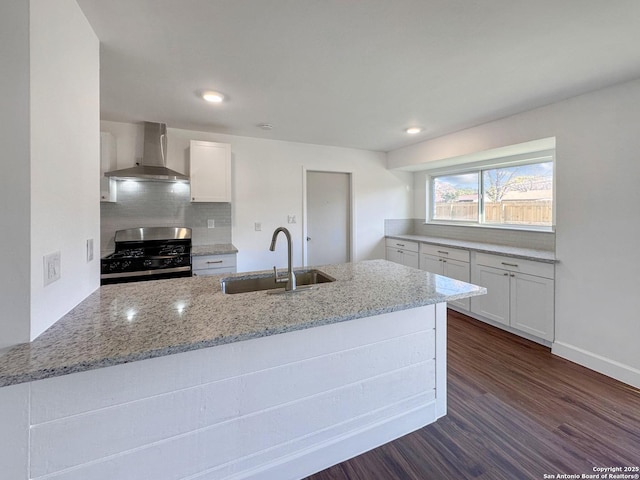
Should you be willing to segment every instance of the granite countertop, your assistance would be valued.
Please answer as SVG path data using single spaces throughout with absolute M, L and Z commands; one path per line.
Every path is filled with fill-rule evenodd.
M 427 243 L 431 244 L 465 249 L 485 253 L 496 254 L 511 257 L 537 261 L 548 263 L 557 263 L 554 251 L 523 248 L 480 242 L 467 241 L 438 237 L 415 235 L 406 234 L 408 235 L 388 235 L 385 237 L 390 238 Z
M 102 286 L 34 341 L 13 347 L 0 355 L 0 387 L 203 348 L 313 327 L 484 294 L 484 288 L 383 260 L 370 261 L 319 267 L 337 280 L 312 289 L 291 294 L 271 295 L 261 291 L 226 296 L 221 292 L 220 281 L 225 275 L 171 279 Z M 232 274 L 225 277 L 245 277 L 253 274 Z
M 192 245 L 191 254 L 193 256 L 220 255 L 223 254 L 234 254 L 239 253 L 237 249 L 234 245 L 230 243 L 224 244 L 198 245 Z

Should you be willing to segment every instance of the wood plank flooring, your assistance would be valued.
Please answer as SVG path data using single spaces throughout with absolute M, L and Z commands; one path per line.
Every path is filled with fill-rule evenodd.
M 497 480 L 544 479 L 544 475 L 573 474 L 594 474 L 593 467 L 640 467 L 640 391 L 551 354 L 549 349 L 449 310 L 448 327 L 448 415 L 435 423 L 371 451 L 311 476 L 306 480 L 431 480 L 464 479 Z

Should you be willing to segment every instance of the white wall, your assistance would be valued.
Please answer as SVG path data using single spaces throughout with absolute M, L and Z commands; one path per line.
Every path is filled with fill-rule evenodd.
M 86 260 L 85 239 L 95 238 L 95 248 L 99 245 L 99 42 L 75 0 L 17 0 L 11 2 L 7 17 L 3 6 L 2 33 L 10 32 L 8 46 L 12 49 L 10 75 L 2 80 L 11 82 L 4 91 L 15 97 L 1 115 L 7 117 L 3 123 L 4 151 L 12 163 L 12 169 L 5 165 L 2 191 L 4 240 L 11 241 L 11 248 L 5 248 L 7 266 L 0 275 L 3 299 L 1 347 L 33 339 L 54 323 L 99 286 L 99 249 L 91 263 Z M 55 251 L 61 252 L 61 279 L 44 288 L 44 256 Z
M 0 147 L 3 173 L 0 177 L 0 224 L 3 233 L 0 237 L 0 245 L 3 252 L 3 267 L 0 271 L 0 349 L 29 339 L 30 231 L 30 183 L 29 106 L 29 4 L 27 0 L 3 2 L 0 18 L 0 57 L 2 61 L 2 73 L 0 77 Z
M 640 252 L 638 241 L 640 234 L 640 114 L 640 79 L 557 103 L 426 142 L 390 152 L 388 158 L 390 167 L 402 167 L 548 137 L 556 136 L 556 252 L 559 262 L 556 267 L 556 331 L 553 351 L 574 361 L 640 387 L 640 357 L 638 353 L 640 298 L 637 293 Z
M 75 0 L 30 0 L 31 37 L 31 322 L 31 339 L 35 338 L 99 286 L 99 148 L 99 41 Z M 61 280 L 43 287 L 43 256 L 56 251 L 61 251 Z M 86 239 L 94 239 L 94 260 L 87 262 Z
M 392 171 L 386 169 L 386 157 L 384 153 L 353 149 L 313 145 L 168 128 L 168 167 L 189 174 L 188 154 L 189 140 L 206 140 L 230 143 L 232 150 L 232 173 L 233 195 L 232 201 L 233 243 L 238 249 L 238 271 L 269 269 L 275 266 L 286 266 L 286 245 L 279 240 L 276 255 L 268 250 L 272 233 L 279 226 L 286 226 L 291 232 L 294 243 L 294 266 L 302 266 L 303 167 L 309 170 L 341 171 L 353 173 L 353 186 L 355 201 L 355 261 L 374 258 L 384 258 L 384 218 L 410 218 L 412 214 L 412 174 L 408 172 Z M 117 142 L 118 168 L 130 166 L 142 155 L 141 127 L 137 125 L 103 121 L 100 129 L 114 133 Z M 298 223 L 287 224 L 287 215 L 296 215 Z M 262 223 L 262 232 L 254 231 L 254 222 Z

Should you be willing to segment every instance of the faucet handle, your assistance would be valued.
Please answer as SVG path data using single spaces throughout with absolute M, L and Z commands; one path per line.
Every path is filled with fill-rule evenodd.
M 278 283 L 283 283 L 288 282 L 288 276 L 279 277 L 277 273 L 277 270 L 275 265 L 273 268 L 273 277 L 275 282 Z

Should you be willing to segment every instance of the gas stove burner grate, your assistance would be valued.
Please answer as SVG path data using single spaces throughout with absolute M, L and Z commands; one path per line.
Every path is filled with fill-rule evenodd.
M 185 253 L 186 246 L 184 245 L 169 245 L 162 247 L 159 251 L 159 255 L 180 255 Z
M 107 258 L 130 258 L 141 257 L 145 255 L 144 249 L 139 248 L 137 249 L 127 249 L 115 252 Z

